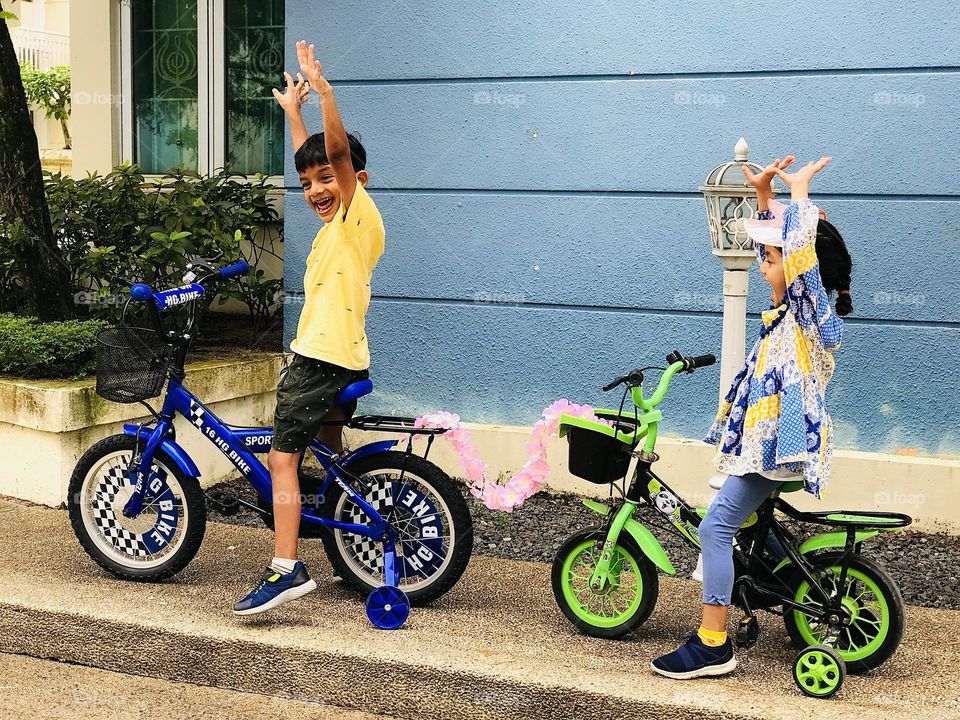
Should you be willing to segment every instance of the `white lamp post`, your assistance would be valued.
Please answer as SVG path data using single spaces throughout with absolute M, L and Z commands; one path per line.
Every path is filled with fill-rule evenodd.
M 700 190 L 704 194 L 713 255 L 717 256 L 724 268 L 723 279 L 723 327 L 719 394 L 722 401 L 743 361 L 745 353 L 746 299 L 748 292 L 748 271 L 755 258 L 753 243 L 746 233 L 744 222 L 755 217 L 757 206 L 756 190 L 747 180 L 742 168 L 748 165 L 753 173 L 761 172 L 763 167 L 748 161 L 748 143 L 741 137 L 736 144 L 734 160 L 719 165 L 710 172 Z
M 754 174 L 762 171 L 762 167 L 748 160 L 748 143 L 741 136 L 734 148 L 734 160 L 719 165 L 710 172 L 700 190 L 704 194 L 713 255 L 717 256 L 723 266 L 723 322 L 719 398 L 723 401 L 737 372 L 745 361 L 746 301 L 748 291 L 748 271 L 755 258 L 754 246 L 745 229 L 745 221 L 754 218 L 757 210 L 756 190 L 747 180 L 742 168 L 748 165 Z M 702 554 L 691 577 L 702 582 Z M 710 480 L 711 489 L 717 489 L 726 477 L 719 474 Z M 771 188 L 774 196 L 778 189 Z

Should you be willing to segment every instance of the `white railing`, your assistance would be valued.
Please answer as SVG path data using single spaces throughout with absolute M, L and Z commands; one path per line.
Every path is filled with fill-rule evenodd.
M 28 61 L 34 66 L 44 71 L 55 65 L 70 65 L 69 52 L 69 35 L 44 31 L 21 27 L 14 27 L 9 30 L 20 62 Z

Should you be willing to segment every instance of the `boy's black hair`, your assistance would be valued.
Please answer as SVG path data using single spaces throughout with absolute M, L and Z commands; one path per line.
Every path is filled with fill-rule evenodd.
M 838 292 L 835 307 L 837 315 L 844 316 L 852 312 L 852 300 L 849 293 L 851 281 L 852 260 L 841 235 L 830 222 L 821 218 L 818 222 L 816 236 L 816 252 L 821 280 L 828 293 Z
M 295 153 L 295 165 L 297 172 L 301 173 L 311 167 L 329 164 L 324 143 L 324 133 L 320 132 L 309 136 Z M 358 136 L 347 133 L 354 171 L 364 170 L 366 163 L 366 152 Z

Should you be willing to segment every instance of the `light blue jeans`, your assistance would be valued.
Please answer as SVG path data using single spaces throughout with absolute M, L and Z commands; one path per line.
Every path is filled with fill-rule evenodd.
M 733 539 L 740 527 L 761 504 L 779 488 L 780 483 L 756 474 L 748 474 L 744 476 L 730 476 L 725 482 L 707 512 L 699 527 L 699 536 L 703 561 L 703 604 L 730 606 L 734 580 Z

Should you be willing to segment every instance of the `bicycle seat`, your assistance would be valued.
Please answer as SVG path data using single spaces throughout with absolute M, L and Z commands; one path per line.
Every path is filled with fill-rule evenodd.
M 711 489 L 716 490 L 720 490 L 728 477 L 730 477 L 725 473 L 715 473 L 708 481 L 708 485 Z
M 339 391 L 335 399 L 335 404 L 340 405 L 348 404 L 363 396 L 371 393 L 373 389 L 373 384 L 371 378 L 364 378 L 364 379 L 356 381 L 345 387 Z
M 796 481 L 789 481 L 781 482 L 778 492 L 783 493 L 789 493 L 803 490 L 805 486 L 804 481 L 798 480 Z M 718 490 L 722 487 L 728 476 L 722 473 L 718 473 L 709 479 L 708 484 L 711 489 Z
M 800 480 L 794 481 L 781 482 L 779 492 L 784 493 L 795 492 L 804 489 L 805 485 L 804 480 Z

